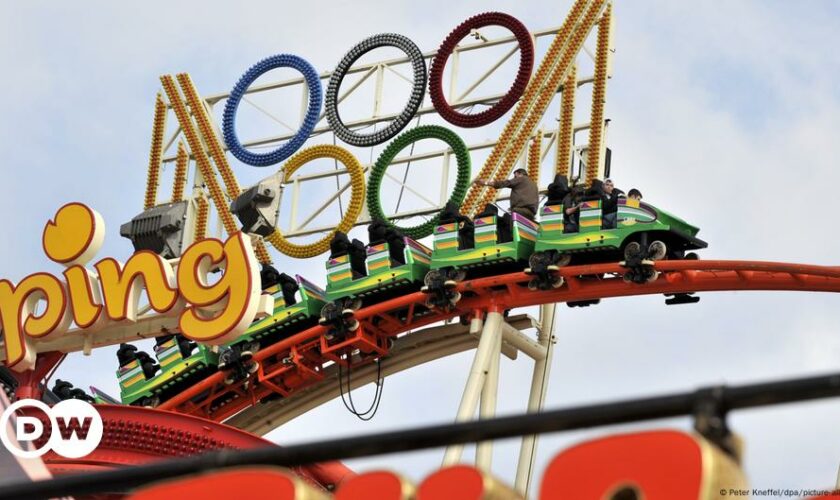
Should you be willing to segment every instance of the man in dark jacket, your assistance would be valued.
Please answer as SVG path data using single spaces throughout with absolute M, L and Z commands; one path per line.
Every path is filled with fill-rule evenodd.
M 502 181 L 488 181 L 477 179 L 473 182 L 478 185 L 489 186 L 498 189 L 503 188 L 507 188 L 511 189 L 510 205 L 510 211 L 517 213 L 535 222 L 539 198 L 538 188 L 535 182 L 529 178 L 526 170 L 521 168 L 514 171 L 514 178 Z
M 612 229 L 616 227 L 617 221 L 617 209 L 619 197 L 624 195 L 624 192 L 614 187 L 614 182 L 610 179 L 606 179 L 599 190 L 599 194 L 601 198 L 602 218 L 602 229 Z

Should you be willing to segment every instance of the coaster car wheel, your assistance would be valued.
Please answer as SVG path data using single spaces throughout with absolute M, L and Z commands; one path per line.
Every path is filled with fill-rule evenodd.
M 160 398 L 157 396 L 146 396 L 138 400 L 138 406 L 146 407 L 151 408 L 158 406 L 160 402 Z
M 444 279 L 442 273 L 438 270 L 430 270 L 424 278 L 424 285 L 427 287 L 433 287 L 437 283 L 441 283 Z
M 466 277 L 466 271 L 462 269 L 454 269 L 449 272 L 449 278 L 457 282 L 463 281 Z
M 572 258 L 571 254 L 565 253 L 563 254 L 558 254 L 553 260 L 555 261 L 552 263 L 558 267 L 562 267 L 566 266 L 570 263 Z
M 648 258 L 652 260 L 660 260 L 664 258 L 667 254 L 667 247 L 665 243 L 659 240 L 655 240 L 649 245 L 648 250 Z
M 638 257 L 641 252 L 641 246 L 637 241 L 632 241 L 625 246 L 624 252 L 624 256 L 625 260 L 630 260 L 634 258 Z
M 532 270 L 538 268 L 547 266 L 551 262 L 551 258 L 547 254 L 543 252 L 535 252 L 530 256 L 528 261 L 529 265 Z
M 319 319 L 319 324 L 323 326 L 330 324 L 330 322 L 340 315 L 341 310 L 340 310 L 338 305 L 333 302 L 329 302 L 324 305 L 321 310 L 321 316 Z

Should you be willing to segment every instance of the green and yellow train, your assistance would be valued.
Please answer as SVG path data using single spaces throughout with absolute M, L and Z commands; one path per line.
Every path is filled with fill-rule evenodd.
M 253 373 L 255 365 L 250 362 L 251 354 L 256 351 L 314 325 L 326 300 L 325 291 L 298 275 L 295 279 L 288 277 L 263 291 L 274 296 L 274 310 L 272 315 L 256 321 L 248 329 L 237 341 L 221 347 L 212 347 L 196 345 L 178 334 L 159 338 L 154 348 L 156 363 L 145 353 L 137 352 L 134 346 L 125 345 L 121 347 L 121 365 L 117 372 L 121 392 L 120 397 L 123 404 L 133 404 L 143 406 L 154 406 L 218 370 L 229 368 L 226 382 L 234 382 L 237 377 L 247 375 L 242 370 Z
M 227 383 L 247 376 L 258 368 L 250 358 L 255 352 L 318 323 L 328 326 L 327 342 L 338 332 L 342 337 L 355 330 L 359 323 L 353 318 L 355 310 L 418 290 L 430 294 L 426 306 L 413 308 L 411 315 L 428 314 L 436 308 L 451 308 L 461 297 L 455 290 L 458 280 L 524 270 L 533 276 L 529 284 L 530 289 L 545 289 L 562 286 L 563 280 L 556 271 L 564 265 L 621 261 L 626 269 L 625 280 L 642 283 L 656 279 L 653 261 L 661 259 L 697 258 L 692 251 L 706 247 L 706 243 L 697 238 L 698 228 L 661 209 L 634 199 L 618 199 L 615 228 L 606 228 L 600 198 L 581 202 L 577 227 L 573 231 L 563 224 L 563 204 L 549 203 L 540 210 L 540 223 L 535 222 L 515 213 L 507 217 L 485 212 L 472 221 L 442 219 L 433 232 L 433 249 L 393 231 L 367 245 L 357 240 L 350 242 L 344 234 L 337 235 L 326 263 L 327 283 L 325 291 L 300 276 L 284 279 L 264 291 L 275 296 L 275 309 L 271 316 L 256 321 L 239 340 L 221 348 L 198 346 L 177 335 L 158 339 L 154 359 L 131 346 L 123 354 L 118 372 L 122 404 L 155 405 L 218 370 L 225 370 Z M 693 302 L 697 299 L 684 297 L 674 303 Z

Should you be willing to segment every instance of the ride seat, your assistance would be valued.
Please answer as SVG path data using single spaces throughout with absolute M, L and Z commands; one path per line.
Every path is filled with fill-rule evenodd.
M 269 264 L 263 264 L 260 273 L 262 291 L 265 291 L 272 287 L 282 283 L 281 274 L 278 270 Z
M 351 243 L 349 250 L 351 269 L 353 272 L 355 278 L 366 276 L 367 274 L 365 263 L 367 256 L 365 244 L 359 240 L 354 238 Z
M 379 220 L 375 220 L 368 226 L 369 244 L 371 246 L 387 242 L 389 250 L 389 256 L 392 267 L 406 264 L 404 252 L 405 246 L 404 237 L 402 233 L 396 229 Z
M 544 205 L 561 205 L 566 195 L 570 193 L 567 176 L 562 174 L 557 174 L 555 177 L 553 182 L 548 185 L 547 192 L 547 198 Z
M 137 353 L 136 355 L 137 347 L 130 344 L 122 343 L 117 352 L 118 361 L 120 367 L 126 366 L 137 359 Z
M 406 248 L 405 237 L 400 232 L 392 228 L 388 228 L 386 235 L 386 240 L 388 244 L 390 258 L 392 266 L 402 265 L 406 264 L 405 253 L 405 246 Z
M 179 333 L 175 335 L 176 342 L 179 348 L 180 353 L 183 358 L 188 358 L 192 355 L 192 351 L 198 347 L 197 343 L 188 339 Z
M 491 216 L 496 216 L 496 221 L 497 243 L 504 243 L 513 241 L 512 224 L 512 217 L 510 213 L 506 213 L 500 216 L 498 207 L 495 204 L 489 203 L 484 208 L 482 212 L 475 217 L 479 218 Z
M 441 213 L 439 221 L 442 224 L 457 222 L 459 226 L 458 233 L 458 250 L 474 248 L 475 244 L 474 239 L 474 223 L 469 217 L 465 216 L 460 213 L 458 205 L 453 202 L 448 202 Z
M 345 255 L 349 255 L 353 279 L 359 278 L 367 275 L 365 266 L 366 254 L 365 244 L 357 239 L 350 241 L 347 235 L 341 231 L 337 231 L 330 243 L 330 258 L 332 259 Z
M 294 305 L 296 302 L 296 293 L 300 287 L 296 280 L 292 277 L 285 273 L 281 273 L 279 277 L 279 282 L 284 301 L 286 306 Z
M 389 228 L 383 221 L 378 220 L 374 220 L 368 227 L 368 233 L 369 245 L 373 246 L 374 245 L 386 242 Z
M 143 372 L 146 379 L 150 379 L 154 377 L 157 371 L 160 367 L 149 354 L 144 351 L 136 351 L 136 358 L 140 364 Z
M 57 379 L 52 391 L 59 399 L 63 400 L 72 399 L 74 386 L 72 383 L 58 379 Z

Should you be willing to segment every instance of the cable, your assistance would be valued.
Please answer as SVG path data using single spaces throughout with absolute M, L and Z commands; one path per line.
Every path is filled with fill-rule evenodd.
M 474 128 L 489 124 L 501 117 L 510 110 L 522 95 L 528 83 L 534 65 L 534 47 L 532 38 L 526 26 L 510 15 L 498 12 L 487 12 L 469 18 L 456 27 L 442 42 L 432 63 L 429 74 L 429 92 L 435 110 L 448 122 L 454 125 L 466 128 Z M 520 61 L 516 78 L 506 94 L 493 106 L 479 113 L 473 114 L 465 114 L 455 110 L 446 100 L 443 89 L 443 75 L 446 63 L 460 41 L 474 30 L 491 25 L 501 26 L 511 31 L 519 43 Z
M 382 392 L 384 387 L 384 380 L 381 375 L 381 358 L 377 358 L 377 378 L 376 382 L 377 388 L 371 406 L 364 412 L 359 412 L 356 407 L 353 401 L 352 394 L 351 378 L 350 355 L 348 355 L 347 380 L 347 392 L 349 403 L 345 399 L 345 393 L 343 387 L 343 382 L 342 365 L 338 362 L 339 380 L 339 386 L 342 402 L 347 410 L 363 421 L 370 421 L 376 414 L 381 401 Z
M 425 94 L 426 82 L 426 67 L 423 55 L 419 48 L 409 39 L 402 35 L 391 33 L 385 33 L 369 37 L 350 49 L 339 62 L 330 79 L 326 94 L 325 103 L 326 117 L 335 134 L 344 142 L 354 146 L 363 147 L 368 147 L 383 143 L 395 136 L 407 125 L 416 113 L 422 103 Z M 343 122 L 338 111 L 338 92 L 342 82 L 353 63 L 369 51 L 383 46 L 391 46 L 401 50 L 407 54 L 412 65 L 413 71 L 413 86 L 407 105 L 399 115 L 384 129 L 368 134 L 360 134 L 349 129 Z
M 399 206 L 400 206 L 402 197 L 404 193 L 411 161 L 409 160 L 406 164 L 406 166 L 403 177 L 402 183 L 394 211 L 399 213 Z M 409 157 L 413 156 L 415 148 L 416 143 L 412 143 L 409 153 Z M 415 128 L 419 126 L 421 121 L 422 115 L 418 115 L 415 125 Z
M 321 111 L 322 88 L 319 75 L 309 63 L 298 56 L 287 54 L 281 54 L 266 58 L 249 68 L 232 89 L 224 109 L 223 118 L 223 132 L 225 141 L 232 154 L 241 161 L 252 166 L 263 167 L 274 165 L 288 158 L 303 145 L 314 129 Z M 261 75 L 271 70 L 283 67 L 292 68 L 302 73 L 307 84 L 309 95 L 309 102 L 306 114 L 300 128 L 295 135 L 284 144 L 276 149 L 266 153 L 254 153 L 247 150 L 241 145 L 235 130 L 236 116 L 238 106 L 249 86 Z

